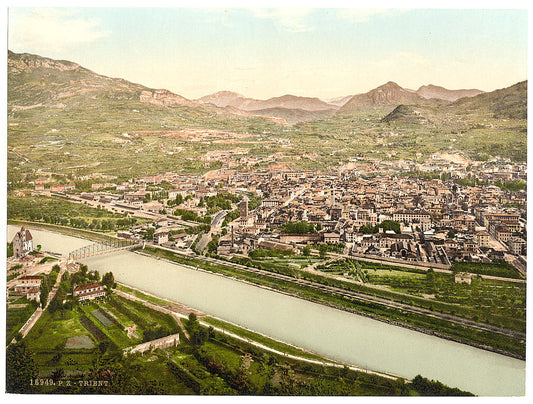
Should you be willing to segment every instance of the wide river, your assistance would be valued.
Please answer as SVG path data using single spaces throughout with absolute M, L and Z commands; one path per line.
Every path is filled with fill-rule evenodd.
M 305 348 L 330 358 L 357 366 L 411 378 L 419 374 L 482 396 L 520 396 L 525 394 L 525 361 L 519 360 L 388 324 L 268 290 L 230 279 L 126 251 L 122 251 L 83 259 L 91 270 L 98 270 L 100 274 L 111 271 L 118 281 L 184 304 L 209 314 L 297 346 Z M 64 254 L 90 242 L 86 240 L 38 230 L 32 230 L 36 245 L 41 244 L 43 250 Z M 19 228 L 8 225 L 8 241 Z

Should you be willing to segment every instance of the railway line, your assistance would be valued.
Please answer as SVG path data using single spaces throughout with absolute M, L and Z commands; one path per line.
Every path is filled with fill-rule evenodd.
M 238 264 L 207 257 L 195 256 L 195 258 L 249 272 L 277 279 L 320 290 L 340 296 L 349 299 L 353 299 L 365 302 L 378 304 L 434 318 L 443 320 L 485 331 L 489 331 L 519 339 L 525 339 L 525 333 L 502 328 L 488 324 L 481 323 L 460 317 L 448 314 L 436 312 L 426 309 L 362 293 L 303 279 L 297 279 L 290 276 L 250 267 Z

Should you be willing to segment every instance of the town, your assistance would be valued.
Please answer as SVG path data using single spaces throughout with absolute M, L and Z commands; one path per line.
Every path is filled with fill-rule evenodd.
M 43 176 L 35 180 L 33 193 L 64 198 L 126 215 L 145 219 L 144 223 L 116 231 L 118 237 L 151 243 L 171 249 L 191 249 L 200 254 L 207 252 L 225 257 L 244 256 L 257 249 L 286 250 L 295 253 L 308 252 L 307 246 L 331 245 L 337 253 L 362 257 L 367 256 L 392 261 L 404 261 L 446 269 L 455 261 L 480 262 L 505 261 L 514 266 L 525 276 L 526 266 L 526 196 L 525 186 L 526 166 L 499 161 L 489 162 L 474 162 L 455 155 L 435 154 L 421 164 L 408 161 L 393 162 L 361 157 L 331 172 L 289 169 L 275 166 L 262 172 L 245 172 L 226 169 L 211 171 L 203 176 L 167 173 L 114 183 L 112 178 L 92 176 L 89 190 L 78 192 L 75 183 L 55 183 Z

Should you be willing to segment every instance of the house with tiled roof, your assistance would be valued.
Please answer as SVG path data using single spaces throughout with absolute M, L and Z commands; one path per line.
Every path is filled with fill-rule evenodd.
M 29 300 L 34 300 L 38 302 L 40 299 L 40 288 L 38 287 L 32 287 L 26 294 L 26 298 Z
M 40 275 L 30 275 L 26 276 L 22 276 L 17 279 L 17 283 L 14 288 L 17 293 L 25 294 L 35 287 L 40 288 L 41 283 L 42 279 Z
M 103 285 L 99 282 L 91 282 L 93 283 L 88 283 L 76 286 L 73 290 L 73 297 L 77 297 L 80 301 L 91 300 L 96 298 L 105 296 L 105 289 Z

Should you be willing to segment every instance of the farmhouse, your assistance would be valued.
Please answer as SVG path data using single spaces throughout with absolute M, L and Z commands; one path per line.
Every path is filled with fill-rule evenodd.
M 99 282 L 93 282 L 76 286 L 73 290 L 73 297 L 78 297 L 79 301 L 91 300 L 96 298 L 105 296 L 105 289 L 103 285 Z
M 17 279 L 17 283 L 18 282 L 14 288 L 17 293 L 25 294 L 29 292 L 31 289 L 36 288 L 34 287 L 39 288 L 41 284 L 41 277 L 37 275 L 33 275 L 35 276 L 23 276 Z
M 28 300 L 32 300 L 39 301 L 40 299 L 40 288 L 36 286 L 32 288 L 26 293 L 26 297 Z
M 169 241 L 169 232 L 164 230 L 153 234 L 153 242 L 159 245 L 161 245 Z

